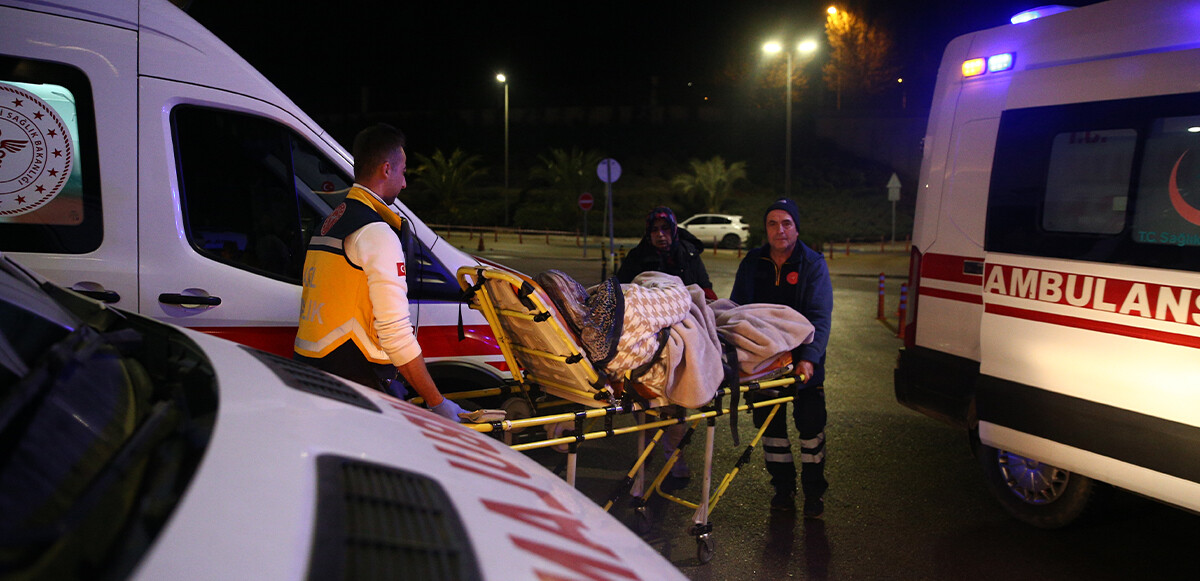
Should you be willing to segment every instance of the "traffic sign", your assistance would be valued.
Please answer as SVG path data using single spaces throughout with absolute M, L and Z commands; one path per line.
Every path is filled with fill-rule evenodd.
M 597 173 L 600 180 L 606 183 L 612 183 L 617 181 L 621 174 L 621 166 L 617 161 L 611 158 L 606 158 L 599 163 L 597 169 Z
M 589 193 L 585 192 L 580 195 L 578 199 L 578 203 L 580 208 L 586 212 L 590 210 L 593 206 L 594 202 L 593 196 Z

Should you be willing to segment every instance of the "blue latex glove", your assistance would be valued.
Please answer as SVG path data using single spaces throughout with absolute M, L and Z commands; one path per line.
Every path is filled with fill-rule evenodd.
M 443 398 L 443 402 L 429 409 L 433 412 L 443 417 L 456 422 L 460 422 L 459 413 L 466 413 L 464 409 L 448 398 Z

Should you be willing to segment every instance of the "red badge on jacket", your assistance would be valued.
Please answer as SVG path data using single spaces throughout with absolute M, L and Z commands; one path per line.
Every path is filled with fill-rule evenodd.
M 406 276 L 406 268 L 404 262 L 397 263 L 397 268 L 398 276 L 402 277 Z
M 797 284 L 798 280 L 798 272 L 792 272 L 787 275 L 786 279 L 788 283 L 793 285 Z

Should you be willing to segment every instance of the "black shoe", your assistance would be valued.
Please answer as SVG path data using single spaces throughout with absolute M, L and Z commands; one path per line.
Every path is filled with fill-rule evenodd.
M 788 491 L 777 491 L 771 500 L 770 505 L 771 510 L 790 513 L 795 511 L 795 506 L 794 499 L 795 493 Z
M 824 506 L 823 497 L 811 498 L 813 499 L 806 498 L 804 502 L 803 513 L 804 517 L 807 518 L 817 519 L 822 517 L 824 510 Z

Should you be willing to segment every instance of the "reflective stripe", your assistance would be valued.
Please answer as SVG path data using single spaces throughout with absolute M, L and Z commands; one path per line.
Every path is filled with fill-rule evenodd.
M 801 463 L 819 463 L 823 461 L 825 456 L 825 435 L 823 431 L 814 438 L 801 440 Z
M 357 340 L 356 342 L 367 358 L 377 363 L 390 363 L 390 360 L 385 352 L 375 347 L 374 343 L 357 319 L 350 319 L 328 333 L 323 337 L 315 341 L 308 341 L 297 337 L 295 341 L 296 350 L 307 356 L 320 357 L 328 353 L 324 351 L 348 335 L 353 335 Z
M 790 464 L 794 463 L 794 456 L 790 453 L 779 454 L 777 453 L 764 452 L 764 457 L 765 461 L 771 463 L 786 463 Z
M 761 441 L 765 447 L 790 448 L 790 441 L 786 438 L 770 437 L 764 436 Z

